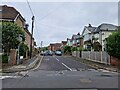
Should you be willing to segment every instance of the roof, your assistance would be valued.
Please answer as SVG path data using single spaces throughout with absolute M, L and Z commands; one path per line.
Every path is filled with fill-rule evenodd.
M 94 32 L 96 33 L 102 31 L 107 31 L 105 30 L 109 31 L 113 31 L 117 29 L 118 27 L 116 25 L 104 23 L 100 25 L 99 25 Z
M 62 44 L 66 44 L 68 42 L 66 41 L 62 41 Z
M 86 27 L 90 32 L 95 32 L 93 31 L 97 28 L 95 27 Z
M 90 24 L 89 26 L 85 26 L 83 31 L 82 34 L 83 36 L 83 32 L 84 33 L 86 29 L 91 32 L 94 32 L 96 29 L 96 27 L 92 27 Z
M 79 34 L 75 35 L 73 35 L 72 38 L 72 40 L 81 38 L 83 36 Z
M 25 20 L 19 12 L 13 7 L 12 7 L 5 5 L 1 6 L 0 4 L 0 8 L 2 11 L 0 13 L 2 16 L 1 18 L 0 16 L 0 19 L 10 20 L 14 21 L 17 17 L 19 14 L 21 18 L 21 19 L 25 21 Z

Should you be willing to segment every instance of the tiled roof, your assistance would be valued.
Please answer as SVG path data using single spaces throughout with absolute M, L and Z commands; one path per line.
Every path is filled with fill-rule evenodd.
M 19 13 L 19 15 L 20 15 L 24 21 L 25 21 L 25 20 L 21 15 L 14 7 L 10 7 L 6 5 L 2 5 L 4 6 L 0 6 L 1 11 L 0 14 L 3 16 L 1 17 L 0 18 L 0 19 L 13 20 L 11 21 L 15 20 L 15 19 Z
M 116 25 L 103 23 L 104 24 L 99 25 L 94 32 L 98 32 L 106 30 L 111 31 L 113 31 L 117 29 L 118 27 Z
M 95 32 L 93 31 L 97 28 L 95 27 L 93 27 L 85 26 L 85 28 L 86 28 L 91 32 Z

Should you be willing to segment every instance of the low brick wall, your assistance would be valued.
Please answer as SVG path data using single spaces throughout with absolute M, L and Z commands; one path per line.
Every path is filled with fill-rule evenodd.
M 120 68 L 120 59 L 116 58 L 112 56 L 110 58 L 110 64 L 115 66 L 119 66 Z
M 9 64 L 12 65 L 16 65 L 17 61 L 16 60 L 17 54 L 17 50 L 15 49 L 11 49 L 10 52 L 10 57 Z

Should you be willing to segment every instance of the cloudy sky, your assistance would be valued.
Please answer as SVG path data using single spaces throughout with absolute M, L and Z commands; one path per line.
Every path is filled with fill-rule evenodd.
M 29 2 L 30 5 L 35 17 L 35 21 L 34 36 L 35 40 L 39 48 L 41 41 L 43 41 L 43 46 L 47 46 L 51 43 L 58 43 L 62 41 L 62 40 L 66 40 L 67 38 L 71 38 L 73 34 L 77 34 L 78 32 L 82 33 L 84 26 L 88 25 L 89 23 L 93 25 L 91 26 L 97 26 L 103 23 L 108 23 L 116 25 L 118 24 L 118 3 L 116 2 Z M 3 2 L 2 4 L 14 7 L 19 11 L 26 20 L 26 21 L 29 25 L 29 30 L 31 33 L 31 19 L 32 15 L 31 13 L 28 5 L 27 2 Z

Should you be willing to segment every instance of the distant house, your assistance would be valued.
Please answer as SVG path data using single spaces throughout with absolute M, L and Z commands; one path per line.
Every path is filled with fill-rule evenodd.
M 85 49 L 92 50 L 92 46 L 93 44 L 97 44 L 99 47 L 100 50 L 100 47 L 103 52 L 105 49 L 105 40 L 108 36 L 112 34 L 113 31 L 117 30 L 117 26 L 110 24 L 106 24 L 104 23 L 102 24 L 97 27 L 92 27 L 90 23 L 89 26 L 85 26 L 83 32 L 82 33 L 83 39 L 83 43 L 84 45 L 83 46 Z
M 64 51 L 64 47 L 67 43 L 67 41 L 63 41 L 62 40 L 60 49 L 63 51 Z
M 74 47 L 78 47 L 83 46 L 83 39 L 81 34 L 80 36 L 80 33 L 76 34 L 77 35 L 74 34 L 71 39 L 72 41 L 72 46 Z
M 101 44 L 102 48 L 102 51 L 104 51 L 106 46 L 105 44 L 106 44 L 105 40 L 108 36 L 109 38 L 109 34 L 110 35 L 119 28 L 115 25 L 111 24 L 104 23 L 100 25 L 99 25 L 94 32 L 94 36 L 97 36 L 98 40 L 97 41 Z
M 28 24 L 26 24 L 26 21 L 20 13 L 21 12 L 19 12 L 13 7 L 8 6 L 6 5 L 2 5 L 4 6 L 0 6 L 1 7 L 1 11 L 0 12 L 2 16 L 1 18 L 0 16 L 0 21 L 9 21 L 15 23 L 20 27 L 21 27 L 23 32 L 24 32 L 26 38 L 25 39 L 25 43 L 29 48 L 30 50 L 30 42 L 31 34 L 28 30 Z M 33 40 L 32 45 L 34 48 L 34 39 L 33 38 L 32 42 Z
M 54 51 L 54 44 L 50 44 L 48 47 L 49 50 Z
M 67 44 L 65 45 L 72 46 L 72 39 L 67 38 Z
M 61 45 L 63 44 L 59 43 L 53 43 L 55 44 L 50 44 L 48 47 L 48 49 L 52 51 L 61 50 Z
M 91 42 L 94 31 L 96 28 L 96 27 L 91 26 L 91 24 L 88 25 L 90 26 L 85 26 L 83 32 L 82 31 L 83 41 L 83 47 L 86 49 L 91 50 Z

